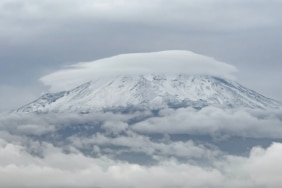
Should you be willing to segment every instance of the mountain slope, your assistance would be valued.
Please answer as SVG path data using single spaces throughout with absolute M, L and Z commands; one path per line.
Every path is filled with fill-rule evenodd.
M 178 74 L 174 75 L 156 74 L 146 74 L 144 75 L 129 75 L 115 76 L 111 78 L 97 80 L 85 83 L 71 90 L 62 92 L 45 94 L 35 101 L 22 107 L 17 110 L 19 112 L 74 112 L 87 113 L 92 111 L 109 110 L 146 109 L 159 109 L 167 107 L 177 108 L 191 106 L 195 108 L 201 108 L 210 105 L 225 108 L 237 107 L 250 108 L 260 108 L 264 109 L 273 108 L 278 108 L 282 107 L 281 103 L 263 96 L 254 91 L 244 87 L 233 81 L 223 79 L 218 77 L 203 75 L 192 75 Z

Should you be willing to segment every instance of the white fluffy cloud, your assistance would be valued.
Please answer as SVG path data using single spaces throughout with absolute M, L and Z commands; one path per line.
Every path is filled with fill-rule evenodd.
M 37 187 L 52 188 L 71 187 L 76 188 L 84 187 L 119 188 L 126 187 L 139 188 L 143 187 L 156 188 L 184 188 L 188 187 L 195 188 L 222 188 L 226 187 L 235 188 L 239 187 L 246 188 L 279 188 L 282 182 L 280 178 L 281 170 L 282 143 L 277 142 L 265 148 L 259 147 L 260 142 L 254 143 L 244 154 L 240 153 L 235 155 L 223 150 L 214 143 L 208 143 L 204 140 L 200 141 L 192 138 L 184 140 L 174 140 L 172 133 L 193 134 L 200 135 L 204 134 L 217 136 L 218 134 L 236 136 L 242 139 L 245 137 L 266 138 L 273 140 L 282 136 L 281 125 L 282 116 L 279 110 L 268 111 L 262 110 L 225 110 L 208 107 L 198 111 L 192 109 L 164 110 L 160 112 L 158 117 L 151 117 L 133 125 L 126 123 L 128 119 L 139 117 L 141 113 L 126 115 L 108 113 L 102 114 L 58 114 L 13 114 L 0 116 L 0 186 L 11 188 L 23 187 L 28 188 Z M 144 153 L 156 161 L 156 163 L 145 164 L 132 162 L 118 158 L 123 152 L 126 156 L 135 153 L 140 154 Z M 154 138 L 139 132 L 153 133 L 161 133 L 162 138 Z M 64 129 L 69 127 L 76 128 L 74 135 L 66 135 L 73 129 Z M 34 138 L 43 134 L 47 134 L 46 140 Z M 82 152 L 86 150 L 90 153 L 94 152 L 98 155 L 92 156 Z M 96 128 L 94 133 L 84 127 L 91 128 Z M 55 141 L 57 147 L 50 139 L 61 138 Z
M 182 51 L 173 50 L 167 51 L 145 53 L 125 54 L 107 58 L 98 60 L 92 62 L 80 63 L 71 66 L 42 77 L 41 80 L 45 85 L 51 86 L 51 89 L 56 91 L 64 89 L 69 89 L 77 86 L 82 83 L 103 77 L 103 78 L 121 74 L 131 74 L 154 73 L 161 73 L 172 74 L 177 73 L 214 75 L 215 76 L 225 77 L 230 79 L 234 78 L 234 74 L 237 70 L 234 66 L 221 62 L 209 57 L 201 55 L 188 51 Z
M 154 117 L 138 123 L 133 126 L 133 130 L 145 133 L 182 133 L 196 135 L 202 135 L 221 136 L 225 135 L 230 136 L 236 136 L 254 138 L 282 138 L 282 132 L 281 109 L 271 111 L 261 110 L 235 109 L 223 109 L 212 107 L 206 107 L 199 111 L 192 108 L 184 108 L 175 110 L 167 109 L 160 112 L 161 116 L 159 117 Z
M 0 141 L 0 185 L 7 187 L 32 187 L 36 186 L 45 187 L 117 187 L 132 187 L 136 188 L 147 187 L 170 187 L 189 186 L 210 185 L 217 184 L 222 178 L 220 172 L 214 169 L 207 169 L 187 164 L 179 164 L 174 161 L 165 161 L 160 165 L 149 167 L 119 162 L 111 160 L 106 157 L 95 158 L 97 159 L 86 157 L 79 153 L 65 154 L 59 149 L 45 143 L 46 152 L 44 158 L 35 157 L 25 152 L 21 146 L 7 143 L 3 140 Z M 192 173 L 197 174 L 197 178 L 190 175 Z M 12 181 L 16 179 L 18 181 Z
M 238 187 L 251 188 L 259 187 L 272 188 L 279 188 L 281 184 L 281 180 L 280 176 L 282 167 L 282 161 L 281 157 L 282 153 L 282 143 L 275 143 L 265 150 L 259 147 L 254 147 L 251 151 L 248 157 L 226 156 L 222 159 L 215 161 L 213 167 L 205 167 L 187 163 L 180 163 L 173 160 L 164 160 L 160 164 L 152 166 L 145 166 L 117 161 L 114 161 L 104 156 L 97 158 L 90 158 L 85 156 L 78 152 L 67 154 L 47 143 L 43 143 L 46 150 L 43 158 L 33 156 L 26 152 L 22 146 L 15 144 L 8 143 L 4 140 L 0 140 L 0 185 L 8 188 L 23 187 L 27 188 L 36 187 L 56 188 L 61 187 L 106 187 L 131 187 L 135 188 L 148 187 L 157 188 L 172 187 L 177 187 L 181 188 L 188 187 L 194 188 L 205 187 L 213 188 L 217 187 L 229 187 L 234 188 Z
M 266 187 L 276 187 L 280 184 L 282 183 L 280 174 L 282 173 L 282 162 L 281 158 L 282 150 L 281 143 L 275 143 L 270 147 L 266 149 L 267 150 L 258 147 L 253 149 L 251 152 L 251 154 L 248 162 L 247 167 L 251 176 L 255 183 L 259 185 L 263 185 Z

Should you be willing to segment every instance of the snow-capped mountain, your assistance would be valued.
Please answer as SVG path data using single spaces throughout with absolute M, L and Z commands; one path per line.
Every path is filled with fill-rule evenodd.
M 116 111 L 121 110 L 123 111 L 148 109 L 155 110 L 168 107 L 172 108 L 187 107 L 201 108 L 210 105 L 225 108 L 259 108 L 263 109 L 274 108 L 278 108 L 282 107 L 282 103 L 268 98 L 233 81 L 214 76 L 202 75 L 174 74 L 175 75 L 157 74 L 144 74 L 142 75 L 126 75 L 114 76 L 110 78 L 99 79 L 85 83 L 73 89 L 55 93 L 49 93 L 45 94 L 33 102 L 22 107 L 17 110 L 19 112 L 73 112 L 86 113 L 94 111 L 104 111 L 111 110 Z

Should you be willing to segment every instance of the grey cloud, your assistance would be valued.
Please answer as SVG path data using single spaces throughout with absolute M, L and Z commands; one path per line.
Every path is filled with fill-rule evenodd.
M 263 1 L 257 1 L 252 4 L 250 2 L 242 1 L 232 1 L 226 2 L 221 0 L 211 1 L 186 1 L 186 2 L 179 0 L 173 2 L 169 1 L 144 1 L 140 2 L 135 0 L 131 1 L 102 1 L 90 0 L 82 2 L 76 0 L 66 1 L 40 1 L 27 0 L 24 2 L 18 0 L 14 1 L 5 1 L 1 2 L 2 15 L 14 21 L 30 21 L 30 24 L 35 23 L 41 23 L 42 19 L 47 18 L 47 25 L 48 23 L 48 19 L 56 22 L 55 23 L 72 18 L 77 19 L 79 18 L 84 19 L 108 20 L 119 21 L 157 23 L 181 23 L 186 22 L 192 25 L 200 25 L 198 26 L 212 25 L 209 20 L 213 20 L 216 26 L 222 27 L 228 25 L 234 28 L 251 27 L 269 24 L 280 21 L 276 17 L 272 16 L 271 11 L 279 15 L 279 12 L 274 5 L 278 5 L 282 3 L 278 1 L 272 1 L 267 3 Z M 12 12 L 17 11 L 22 17 L 18 18 Z M 175 12 L 177 14 L 171 14 L 171 12 Z M 145 12 L 148 14 L 141 14 Z M 214 14 L 207 14 L 212 12 Z M 224 17 L 221 15 L 227 15 Z
M 30 124 L 27 124 L 17 127 L 19 132 L 24 133 L 22 134 L 33 135 L 39 135 L 39 136 L 43 134 L 49 133 L 55 131 L 55 128 L 51 126 L 45 127 L 41 125 L 34 125 Z
M 117 135 L 127 130 L 128 128 L 128 124 L 124 122 L 108 121 L 107 121 L 102 125 L 102 129 L 106 130 L 106 132 L 110 133 L 114 133 L 112 134 Z
M 144 153 L 156 160 L 165 158 L 170 157 L 181 158 L 190 160 L 199 159 L 203 159 L 209 161 L 216 158 L 220 155 L 219 151 L 213 150 L 214 148 L 210 149 L 204 145 L 194 143 L 192 140 L 184 141 L 167 141 L 165 144 L 160 141 L 154 141 L 150 138 L 146 136 L 140 135 L 133 133 L 127 133 L 127 135 L 123 136 L 114 137 L 106 136 L 100 133 L 99 133 L 87 138 L 83 138 L 76 136 L 68 138 L 72 144 L 81 148 L 92 146 L 99 146 L 99 148 L 103 150 L 107 153 L 110 151 L 112 155 L 127 153 L 128 156 L 131 153 Z M 115 154 L 110 150 L 104 149 L 108 146 L 122 147 L 117 150 Z

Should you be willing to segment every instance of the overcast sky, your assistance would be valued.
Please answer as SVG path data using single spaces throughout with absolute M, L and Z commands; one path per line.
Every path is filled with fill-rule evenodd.
M 233 65 L 238 69 L 237 78 L 240 83 L 267 96 L 282 101 L 281 71 L 282 67 L 282 55 L 281 51 L 282 41 L 282 14 L 281 10 L 282 1 L 278 0 L 227 0 L 109 0 L 25 0 L 0 0 L 0 111 L 14 109 L 40 96 L 41 92 L 45 92 L 49 90 L 38 80 L 43 76 L 66 66 L 80 62 L 85 62 L 124 53 L 147 52 L 166 50 L 187 50 L 214 58 L 219 61 Z

